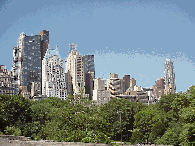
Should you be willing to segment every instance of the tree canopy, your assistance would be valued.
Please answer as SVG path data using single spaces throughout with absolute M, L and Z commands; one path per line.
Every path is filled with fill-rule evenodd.
M 131 102 L 125 99 L 111 99 L 108 103 L 101 105 L 94 105 L 91 101 L 86 98 L 82 97 L 82 93 L 78 96 L 81 102 L 77 102 L 73 95 L 69 95 L 65 101 L 54 97 L 48 97 L 47 99 L 35 101 L 30 101 L 21 96 L 16 95 L 14 96 L 0 95 L 0 129 L 1 133 L 27 136 L 36 139 L 45 139 L 57 141 L 65 141 L 103 143 L 109 143 L 112 141 L 119 141 L 122 133 L 122 140 L 134 144 L 148 142 L 154 143 L 154 144 L 195 145 L 195 88 L 193 85 L 187 92 L 167 95 L 163 95 L 157 104 L 145 105 L 138 102 Z M 121 115 L 121 123 L 120 120 L 120 113 Z

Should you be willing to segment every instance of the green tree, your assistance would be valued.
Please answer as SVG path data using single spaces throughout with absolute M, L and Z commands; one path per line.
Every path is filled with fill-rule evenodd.
M 32 121 L 31 112 L 30 105 L 31 107 L 31 102 L 27 99 L 19 95 L 9 96 L 11 95 L 0 95 L 0 127 L 1 131 L 4 131 L 7 126 L 14 126 L 19 128 L 23 126 L 24 124 Z
M 97 112 L 97 117 L 99 117 L 99 121 L 97 122 L 96 123 L 94 128 L 96 129 L 100 129 L 100 131 L 104 133 L 108 136 L 112 138 L 110 139 L 120 140 L 121 135 L 121 131 L 123 136 L 124 136 L 123 139 L 124 140 L 128 141 L 131 135 L 131 132 L 127 130 L 131 130 L 133 129 L 134 115 L 145 106 L 142 105 L 144 104 L 131 102 L 125 99 L 112 99 L 107 103 L 103 105 L 99 106 L 99 110 Z M 122 111 L 121 116 L 121 128 L 120 125 L 120 116 L 119 111 Z
M 134 126 L 133 135 L 130 141 L 132 143 L 140 142 L 144 142 L 146 139 L 147 143 L 149 141 L 154 143 L 157 138 L 157 137 L 161 137 L 164 133 L 166 129 L 165 126 L 166 118 L 163 111 L 159 111 L 157 110 L 155 105 L 149 105 L 148 107 L 143 109 L 136 114 L 135 117 Z

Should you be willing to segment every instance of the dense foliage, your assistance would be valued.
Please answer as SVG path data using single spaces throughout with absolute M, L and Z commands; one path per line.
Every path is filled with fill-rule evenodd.
M 125 99 L 114 99 L 103 105 L 93 105 L 92 102 L 82 97 L 80 103 L 76 102 L 73 96 L 68 96 L 67 100 L 62 100 L 52 97 L 42 100 L 34 101 L 30 101 L 21 96 L 14 96 L 0 95 L 0 134 L 11 134 L 28 136 L 38 140 L 41 139 L 45 139 L 57 141 L 71 141 L 78 142 L 78 141 L 94 143 L 109 143 L 113 140 L 116 141 L 120 141 L 122 133 L 122 140 L 133 144 L 145 142 L 150 142 L 156 144 L 195 145 L 195 88 L 193 85 L 188 92 L 169 95 L 163 95 L 157 104 L 147 105 L 137 102 L 131 102 Z M 121 113 L 121 124 L 120 121 L 120 111 Z

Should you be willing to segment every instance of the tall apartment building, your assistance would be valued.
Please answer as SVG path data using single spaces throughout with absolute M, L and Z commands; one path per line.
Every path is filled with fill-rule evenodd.
M 85 87 L 84 76 L 85 75 L 83 63 L 82 55 L 79 54 L 79 52 L 77 52 L 76 48 L 76 44 L 71 44 L 70 42 L 69 46 L 70 44 L 70 51 L 68 55 L 68 58 L 66 58 L 65 65 L 65 73 L 70 72 L 70 75 L 72 79 L 73 91 L 74 94 L 80 94 L 78 93 L 82 90 L 81 89 Z M 84 91 L 85 93 L 85 90 Z
M 47 96 L 48 97 L 57 97 L 66 100 L 67 92 L 65 78 L 65 74 L 63 66 L 63 61 L 60 56 L 56 45 L 56 50 L 48 49 L 44 58 L 43 57 L 42 66 L 42 75 L 43 73 L 42 82 L 42 94 Z
M 85 87 L 85 94 L 89 94 L 90 99 L 92 99 L 93 91 L 93 85 L 94 87 L 93 79 L 95 78 L 95 74 L 94 59 L 94 55 L 85 55 L 85 57 L 84 55 L 82 59 L 83 61 L 84 73 L 85 73 L 84 77 Z
M 27 36 L 23 31 L 20 35 L 17 42 L 17 47 L 13 47 L 13 59 L 12 70 L 15 81 L 14 84 L 15 88 L 17 89 L 16 94 L 20 94 L 22 91 L 26 98 L 31 96 L 31 88 L 32 86 L 36 86 L 36 91 L 34 91 L 34 95 L 41 95 L 41 90 L 42 70 L 42 64 L 41 62 L 44 55 L 49 46 L 49 31 L 44 30 L 37 34 L 39 35 L 31 36 Z
M 9 71 L 7 72 L 6 66 L 2 65 L 0 65 L 0 94 L 7 95 L 13 95 L 15 94 L 15 90 L 13 89 L 15 89 L 13 85 L 14 79 L 14 78 L 11 71 Z
M 175 75 L 173 63 L 171 60 L 172 59 L 166 59 L 166 62 L 164 64 L 164 69 L 165 77 L 164 75 L 165 85 L 165 91 L 164 89 L 165 94 L 172 94 L 176 92 L 175 77 Z
M 102 104 L 107 103 L 110 99 L 110 92 L 109 90 L 105 90 L 105 79 L 96 78 L 95 80 L 94 78 L 94 85 L 93 96 L 93 100 L 95 103 L 96 104 Z

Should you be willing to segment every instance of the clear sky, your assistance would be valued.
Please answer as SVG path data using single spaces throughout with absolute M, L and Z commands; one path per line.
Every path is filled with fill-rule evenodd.
M 58 44 L 58 49 L 61 56 L 64 60 L 68 55 L 69 49 L 69 43 L 77 43 L 77 49 L 82 55 L 91 54 L 95 54 L 95 63 L 96 77 L 108 79 L 110 73 L 118 73 L 120 78 L 126 73 L 137 80 L 137 85 L 144 87 L 152 87 L 157 79 L 164 76 L 164 63 L 169 57 L 173 62 L 175 70 L 177 92 L 181 91 L 185 92 L 191 85 L 195 85 L 195 0 L 131 0 L 127 1 L 105 0 L 71 0 L 73 1 L 45 0 L 0 0 L 0 7 L 0 65 L 6 65 L 8 70 L 11 70 L 13 55 L 13 47 L 17 45 L 17 40 L 21 32 L 25 32 L 27 36 L 35 35 L 42 30 L 46 30 L 50 31 L 50 48 L 54 49 Z

